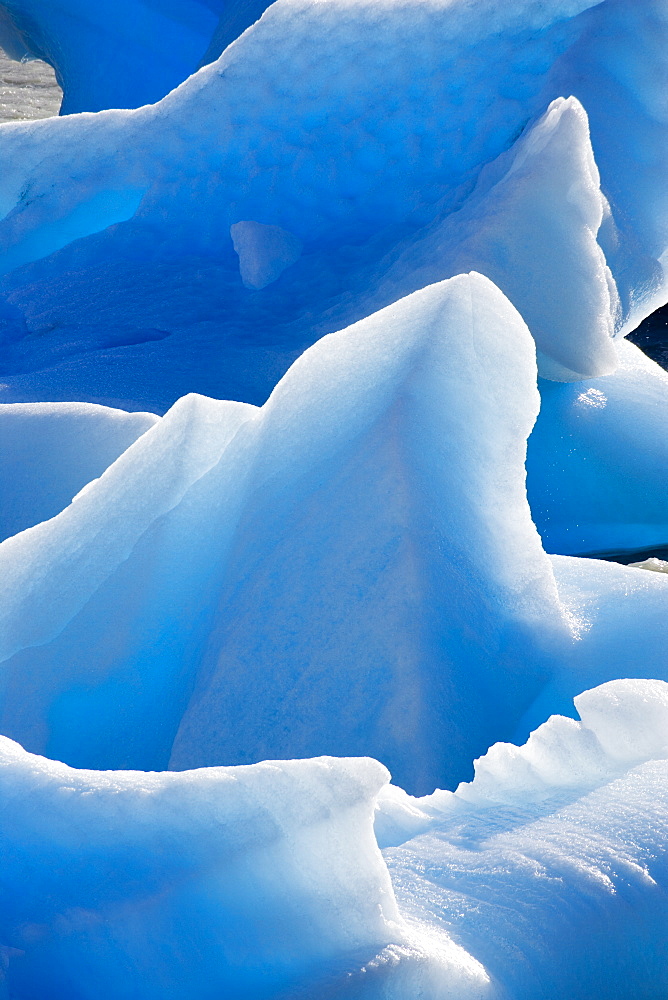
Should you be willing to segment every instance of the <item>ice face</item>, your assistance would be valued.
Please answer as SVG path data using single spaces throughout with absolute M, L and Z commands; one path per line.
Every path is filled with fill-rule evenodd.
M 545 115 L 510 149 L 482 172 L 476 189 L 461 209 L 412 239 L 408 248 L 395 260 L 379 294 L 388 297 L 423 286 L 441 277 L 446 270 L 456 274 L 472 267 L 488 276 L 504 291 L 525 319 L 537 343 L 539 375 L 555 381 L 577 381 L 588 375 L 609 375 L 617 366 L 617 357 L 612 340 L 619 311 L 617 290 L 596 237 L 610 209 L 600 191 L 599 176 L 592 152 L 586 115 L 580 103 L 574 99 L 553 101 Z
M 668 66 L 664 41 L 668 18 L 663 0 L 644 0 L 640 3 L 627 3 L 623 0 L 608 0 L 581 15 L 582 34 L 574 45 L 550 68 L 550 83 L 559 93 L 574 94 L 587 110 L 597 163 L 601 172 L 602 188 L 611 206 L 612 217 L 599 238 L 616 279 L 622 302 L 625 333 L 634 328 L 643 318 L 665 302 L 667 296 L 665 263 L 667 204 L 664 178 L 667 167 L 668 145 L 663 137 Z
M 0 465 L 12 473 L 2 478 L 0 508 L 0 539 L 7 538 L 56 515 L 90 482 L 95 479 L 159 419 L 152 414 L 133 414 L 85 403 L 6 404 L 0 410 Z
M 415 243 L 431 254 L 429 283 L 472 268 L 490 275 L 518 306 L 539 344 L 542 374 L 554 378 L 601 375 L 615 364 L 607 334 L 660 301 L 665 218 L 657 187 L 665 141 L 650 89 L 637 65 L 615 78 L 599 37 L 632 38 L 638 51 L 651 51 L 652 79 L 662 78 L 664 18 L 652 0 L 644 0 L 626 20 L 618 3 L 431 4 L 406 14 L 379 2 L 311 6 L 290 0 L 275 5 L 219 58 L 153 107 L 4 128 L 0 177 L 5 276 L 0 291 L 17 308 L 34 339 L 7 323 L 7 400 L 46 399 L 66 380 L 76 397 L 162 412 L 188 391 L 260 404 L 304 347 L 416 289 L 420 284 L 383 283 L 384 272 Z M 245 287 L 229 229 L 246 221 L 290 234 L 304 246 L 301 258 L 260 289 Z M 105 344 L 105 379 L 91 362 L 72 366 L 73 344 L 82 358 L 99 349 L 100 326 L 126 331 L 122 340 Z M 607 67 L 606 88 L 583 83 L 593 59 Z M 627 158 L 626 124 L 642 123 L 643 140 Z M 573 92 L 592 121 L 593 162 L 584 114 L 567 96 Z M 146 341 L 145 330 L 164 331 L 163 342 Z M 55 368 L 41 363 L 46 349 L 59 358 Z M 284 261 L 283 251 L 264 255 L 262 260 Z M 197 295 L 181 294 L 195 283 Z

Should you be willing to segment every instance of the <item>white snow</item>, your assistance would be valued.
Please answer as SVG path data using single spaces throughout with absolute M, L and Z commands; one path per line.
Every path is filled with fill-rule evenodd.
M 0 848 L 3 860 L 0 917 L 0 941 L 12 950 L 6 974 L 10 995 L 118 998 L 136 983 L 143 1000 L 221 995 L 265 997 L 337 976 L 343 979 L 392 943 L 403 945 L 406 938 L 391 885 L 373 834 L 373 800 L 388 774 L 377 761 L 322 758 L 318 760 L 268 762 L 251 767 L 215 768 L 185 773 L 105 772 L 81 771 L 27 753 L 4 736 L 0 740 L 0 792 L 3 802 Z M 35 878 L 38 858 L 50 858 L 40 878 Z
M 403 916 L 433 923 L 447 931 L 484 966 L 493 984 L 490 996 L 526 1000 L 566 997 L 581 1000 L 600 994 L 619 1000 L 632 996 L 657 997 L 668 988 L 667 972 L 661 942 L 668 926 L 666 832 L 668 817 L 668 685 L 659 681 L 622 680 L 585 692 L 575 699 L 581 722 L 556 715 L 540 727 L 523 747 L 499 744 L 477 763 L 474 781 L 451 792 L 403 802 L 406 844 L 384 851 Z M 379 795 L 377 828 L 388 812 L 395 843 L 401 843 L 401 798 L 391 787 Z

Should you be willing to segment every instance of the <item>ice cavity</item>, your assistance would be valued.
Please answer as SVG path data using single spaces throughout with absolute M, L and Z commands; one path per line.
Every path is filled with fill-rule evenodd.
M 240 275 L 244 286 L 250 289 L 259 290 L 274 282 L 285 270 L 299 259 L 302 251 L 302 243 L 297 237 L 278 226 L 262 224 L 254 221 L 242 221 L 231 225 L 230 231 L 235 251 L 239 258 Z
M 557 381 L 575 381 L 588 376 L 607 375 L 616 369 L 617 357 L 612 340 L 620 309 L 615 284 L 596 237 L 609 208 L 600 190 L 600 179 L 592 151 L 586 114 L 578 100 L 561 98 L 553 102 L 543 117 L 507 152 L 482 173 L 476 190 L 462 209 L 411 242 L 410 248 L 399 257 L 382 286 L 381 295 L 389 295 L 389 288 L 418 288 L 443 276 L 444 272 L 460 273 L 473 267 L 493 280 L 522 314 L 536 341 L 540 376 Z
M 461 778 L 473 757 L 504 732 L 509 737 L 549 672 L 546 656 L 572 642 L 549 564 L 531 520 L 524 491 L 524 446 L 538 408 L 533 341 L 517 312 L 487 278 L 470 274 L 427 288 L 341 333 L 324 338 L 298 360 L 262 409 L 192 397 L 182 400 L 58 517 L 6 541 L 2 546 L 2 728 L 31 748 L 78 764 L 185 767 L 293 756 L 372 754 L 390 765 L 397 780 L 416 791 Z
M 37 0 L 7 0 L 0 5 L 0 44 L 15 58 L 36 56 L 52 64 L 64 91 L 62 114 L 111 108 L 134 108 L 160 99 L 197 69 L 203 59 L 210 61 L 220 55 L 214 36 L 233 40 L 235 26 L 239 33 L 265 9 L 256 2 L 251 10 L 255 16 L 244 22 L 244 4 L 225 4 L 220 0 L 100 0 L 92 7 L 81 0 L 64 0 L 56 5 L 42 3 Z
M 407 842 L 384 851 L 403 916 L 444 926 L 485 969 L 493 983 L 492 996 L 547 1000 L 562 995 L 585 1000 L 601 990 L 617 1000 L 633 995 L 656 996 L 668 988 L 665 960 L 654 942 L 668 930 L 666 827 L 668 816 L 668 684 L 654 680 L 618 680 L 585 692 L 574 699 L 581 721 L 557 716 L 539 727 L 524 746 L 496 745 L 475 764 L 475 779 L 453 793 L 439 792 L 422 799 L 410 799 L 394 788 L 381 791 L 376 829 L 392 843 Z
M 34 228 L 35 217 L 43 213 L 43 206 L 36 205 L 26 216 L 21 203 L 15 206 L 15 212 L 9 211 L 4 221 L 8 231 L 14 230 L 14 245 L 0 256 L 0 270 L 11 270 L 25 264 L 48 256 L 76 241 L 128 220 L 133 217 L 142 200 L 143 190 L 130 188 L 97 191 L 73 206 L 62 206 L 67 210 L 54 219 L 43 218 L 38 226 Z M 30 230 L 24 235 L 26 226 Z

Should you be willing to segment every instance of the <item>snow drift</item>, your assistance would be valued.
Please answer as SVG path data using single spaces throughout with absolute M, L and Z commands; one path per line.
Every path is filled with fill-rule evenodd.
M 621 680 L 587 691 L 574 699 L 581 721 L 557 716 L 540 726 L 522 748 L 500 743 L 475 763 L 476 778 L 453 793 L 442 792 L 414 801 L 391 788 L 380 793 L 377 823 L 379 834 L 395 844 L 407 837 L 405 845 L 384 851 L 400 907 L 405 917 L 432 923 L 449 933 L 483 965 L 493 985 L 491 996 L 538 1000 L 564 996 L 584 1000 L 603 991 L 613 1000 L 657 997 L 668 987 L 664 942 L 668 917 L 666 901 L 668 809 L 668 685 L 659 681 Z
M 202 998 L 229 991 L 253 998 L 325 996 L 342 1000 L 401 1000 L 418 995 L 430 1000 L 495 1000 L 563 995 L 585 998 L 604 983 L 609 997 L 654 996 L 665 987 L 666 962 L 660 946 L 667 920 L 666 879 L 668 684 L 656 681 L 616 681 L 580 695 L 575 702 L 582 721 L 556 716 L 537 729 L 523 748 L 500 743 L 477 762 L 474 782 L 418 800 L 387 784 L 387 771 L 375 761 L 322 758 L 176 773 L 84 772 L 28 754 L 12 741 L 0 737 L 0 783 L 4 804 L 0 832 L 3 861 L 0 921 L 5 990 L 18 1000 L 45 994 L 114 1000 L 139 983 L 142 997 Z M 373 833 L 374 808 L 380 842 L 400 844 L 380 854 Z

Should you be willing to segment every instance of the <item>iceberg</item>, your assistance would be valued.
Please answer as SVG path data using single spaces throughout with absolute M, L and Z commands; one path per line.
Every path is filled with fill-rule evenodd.
M 3 732 L 30 750 L 88 768 L 182 769 L 314 756 L 373 756 L 385 762 L 400 785 L 413 793 L 453 786 L 468 775 L 471 760 L 499 740 L 521 738 L 585 687 L 639 670 L 663 677 L 665 577 L 575 559 L 582 586 L 572 585 L 567 563 L 549 561 L 532 520 L 525 490 L 526 441 L 538 411 L 534 342 L 517 311 L 487 278 L 471 273 L 430 286 L 313 346 L 292 366 L 263 408 L 188 395 L 151 426 L 56 516 L 7 539 L 0 546 L 0 722 Z M 616 608 L 617 573 L 623 575 L 624 607 Z
M 666 0 L 407 0 L 276 0 L 223 4 L 218 0 L 0 1 L 0 42 L 14 55 L 50 59 L 65 89 L 62 117 L 0 127 L 0 1000 L 218 1000 L 556 1000 L 654 1000 L 668 992 L 668 835 L 668 573 L 657 558 L 668 546 L 668 376 L 624 337 L 666 297 Z

